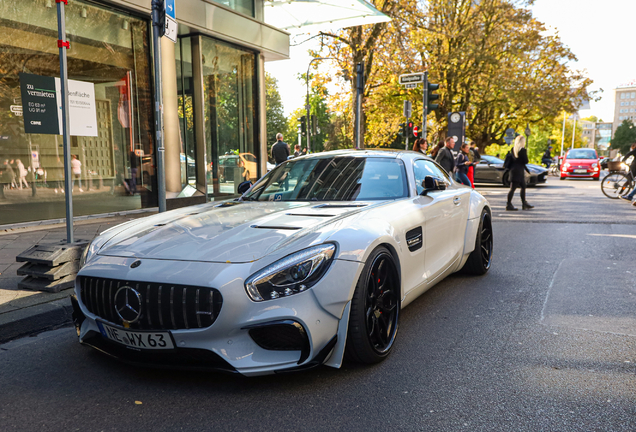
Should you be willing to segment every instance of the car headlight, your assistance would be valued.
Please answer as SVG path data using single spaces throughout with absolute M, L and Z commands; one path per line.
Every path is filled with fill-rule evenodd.
M 593 169 L 594 168 L 595 168 L 599 165 L 596 163 L 594 163 L 591 165 Z
M 85 249 L 80 259 L 79 264 L 80 269 L 93 258 L 96 254 L 106 242 L 108 238 L 105 236 L 100 236 L 91 241 Z
M 245 283 L 246 292 L 252 300 L 257 302 L 285 297 L 306 291 L 318 282 L 326 272 L 332 262 L 336 249 L 335 244 L 325 244 L 306 249 L 290 255 L 268 266 L 249 277 Z
M 565 168 L 569 168 L 570 166 L 570 164 L 566 162 L 567 163 L 564 163 L 563 167 Z

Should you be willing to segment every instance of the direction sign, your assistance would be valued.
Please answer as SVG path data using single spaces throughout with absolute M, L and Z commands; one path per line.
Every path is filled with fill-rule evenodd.
M 165 36 L 176 44 L 177 38 L 177 30 L 178 30 L 176 18 L 176 11 L 175 0 L 164 0 L 165 16 L 165 32 L 164 36 Z
M 176 19 L 175 0 L 164 0 L 165 10 L 166 16 L 171 18 L 176 21 Z
M 400 76 L 399 79 L 399 84 L 403 85 L 416 84 L 422 83 L 424 79 L 423 73 L 413 73 L 409 74 L 405 74 Z

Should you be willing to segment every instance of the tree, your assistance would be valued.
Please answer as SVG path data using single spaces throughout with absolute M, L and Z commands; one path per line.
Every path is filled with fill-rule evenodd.
M 390 23 L 346 29 L 336 34 L 322 34 L 330 39 L 324 46 L 327 55 L 336 58 L 341 68 L 351 71 L 359 60 L 365 60 L 366 83 L 364 97 L 365 142 L 369 145 L 387 146 L 395 140 L 402 118 L 402 101 L 407 98 L 413 102 L 413 120 L 422 119 L 422 87 L 407 91 L 396 81 L 400 74 L 428 70 L 430 82 L 440 84 L 440 108 L 428 117 L 429 140 L 434 141 L 445 136 L 448 111 L 465 111 L 468 120 L 467 136 L 482 149 L 492 143 L 503 144 L 505 131 L 509 127 L 520 130 L 552 119 L 564 110 L 573 112 L 582 98 L 588 98 L 586 90 L 591 81 L 568 66 L 577 59 L 561 42 L 557 36 L 546 35 L 544 25 L 533 18 L 529 6 L 533 0 L 431 0 L 425 3 L 406 0 L 378 0 L 373 4 L 393 18 Z M 354 93 L 353 88 L 344 102 L 340 100 L 334 110 L 341 111 L 351 118 Z M 348 73 L 347 78 L 354 79 L 353 74 Z
M 533 3 L 529 0 L 483 0 L 479 2 L 464 0 L 431 0 L 428 4 L 424 25 L 417 31 L 414 39 L 421 48 L 430 72 L 430 81 L 440 83 L 440 109 L 435 112 L 438 128 L 445 129 L 447 112 L 465 110 L 468 124 L 467 134 L 481 149 L 492 143 L 502 143 L 506 128 L 525 129 L 527 124 L 535 124 L 554 118 L 562 109 L 572 113 L 581 97 L 587 97 L 586 88 L 592 81 L 567 66 L 577 58 L 560 42 L 559 37 L 546 35 L 544 25 L 532 17 L 531 11 L 526 7 Z
M 393 19 L 389 22 L 347 28 L 336 33 L 323 32 L 319 35 L 322 41 L 320 52 L 311 53 L 315 56 L 319 54 L 335 59 L 342 72 L 343 77 L 350 85 L 348 94 L 344 92 L 333 99 L 332 111 L 342 113 L 351 125 L 348 134 L 352 142 L 355 142 L 353 123 L 354 119 L 356 90 L 355 85 L 357 63 L 364 62 L 364 73 L 365 85 L 363 93 L 363 113 L 361 121 L 361 133 L 366 136 L 364 141 L 376 145 L 387 141 L 388 136 L 397 134 L 397 123 L 393 121 L 389 125 L 382 123 L 383 128 L 381 133 L 367 133 L 367 117 L 383 116 L 386 107 L 394 112 L 397 99 L 392 100 L 390 104 L 380 107 L 374 102 L 369 103 L 368 99 L 379 88 L 394 84 L 396 74 L 402 69 L 397 67 L 404 60 L 408 62 L 416 53 L 407 42 L 410 29 L 409 20 L 418 20 L 418 0 L 373 0 L 369 2 L 379 10 Z M 395 133 L 390 132 L 395 125 Z
M 284 109 L 278 87 L 277 79 L 267 72 L 265 74 L 266 98 L 266 118 L 267 140 L 269 146 L 276 142 L 276 133 L 285 133 L 287 128 L 287 119 L 284 114 Z
M 611 149 L 618 149 L 623 155 L 629 153 L 631 144 L 636 143 L 636 128 L 632 122 L 632 121 L 628 119 L 623 121 L 617 128 L 613 138 L 611 140 Z

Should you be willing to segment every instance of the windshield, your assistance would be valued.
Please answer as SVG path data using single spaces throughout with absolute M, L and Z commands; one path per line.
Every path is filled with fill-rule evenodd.
M 587 149 L 575 149 L 570 151 L 567 155 L 567 159 L 597 159 L 597 156 L 595 150 Z
M 273 201 L 353 201 L 394 199 L 408 196 L 408 191 L 403 161 L 392 158 L 332 157 L 320 157 L 305 159 L 291 160 L 278 167 L 254 186 L 249 194 L 243 197 L 244 200 Z

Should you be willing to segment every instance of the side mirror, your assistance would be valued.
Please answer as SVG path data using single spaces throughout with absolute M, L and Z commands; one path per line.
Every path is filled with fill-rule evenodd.
M 424 189 L 420 195 L 425 196 L 430 192 L 435 191 L 440 191 L 445 190 L 447 186 L 444 180 L 440 178 L 432 176 L 426 176 L 422 184 Z
M 239 184 L 237 188 L 237 192 L 242 195 L 243 194 L 249 190 L 251 188 L 252 184 L 250 181 L 244 181 Z

